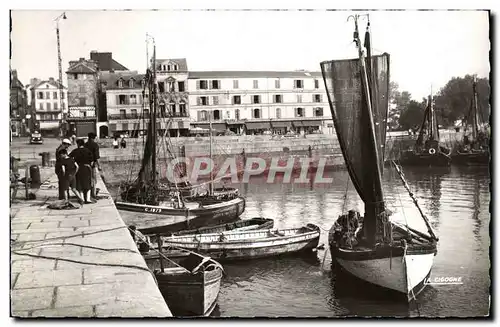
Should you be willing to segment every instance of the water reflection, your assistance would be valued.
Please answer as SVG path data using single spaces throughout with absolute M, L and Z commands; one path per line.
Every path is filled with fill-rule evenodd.
M 381 292 L 376 288 L 371 287 L 367 284 L 360 285 L 359 281 L 337 268 L 332 268 L 331 284 L 332 298 L 336 298 L 335 305 L 347 310 L 346 316 L 357 316 L 370 317 L 377 316 L 400 317 L 406 317 L 410 315 L 410 307 L 407 303 L 400 301 L 395 301 L 394 297 L 386 292 Z
M 370 294 L 363 294 L 354 286 L 337 282 L 335 272 L 330 271 L 331 259 L 327 250 L 322 250 L 310 257 L 287 257 L 223 264 L 227 274 L 224 278 L 218 302 L 221 316 L 239 316 L 243 317 L 264 316 L 314 316 L 327 317 L 345 315 L 402 316 L 474 316 L 487 313 L 489 306 L 490 267 L 489 254 L 490 237 L 489 230 L 490 177 L 488 171 L 480 168 L 454 167 L 450 169 L 420 169 L 412 167 L 404 170 L 409 185 L 423 210 L 437 230 L 440 240 L 431 277 L 461 276 L 466 280 L 462 286 L 429 286 L 419 297 L 419 308 L 404 307 L 399 304 L 370 298 Z M 341 212 L 353 208 L 364 211 L 363 205 L 349 179 L 347 171 L 326 171 L 323 176 L 333 178 L 333 182 L 326 184 L 312 183 L 296 184 L 284 183 L 282 179 L 277 179 L 275 183 L 267 183 L 266 177 L 253 177 L 248 184 L 238 183 L 230 186 L 239 188 L 246 198 L 246 210 L 242 218 L 261 216 L 275 219 L 275 226 L 279 228 L 301 226 L 311 222 L 321 227 L 320 244 L 327 244 L 327 231 Z M 414 217 L 426 228 L 410 197 L 393 169 L 386 169 L 384 173 L 384 191 L 390 208 L 401 208 L 408 219 Z M 110 186 L 110 193 L 117 189 Z

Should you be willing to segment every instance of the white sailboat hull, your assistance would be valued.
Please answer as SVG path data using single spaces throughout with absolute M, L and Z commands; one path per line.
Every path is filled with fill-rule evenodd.
M 432 267 L 434 258 L 434 254 L 422 254 L 420 255 L 407 255 L 403 257 L 384 258 L 369 260 L 348 260 L 337 258 L 336 261 L 345 271 L 366 282 L 405 294 L 411 299 L 416 296 L 424 288 L 426 279 L 430 274 Z

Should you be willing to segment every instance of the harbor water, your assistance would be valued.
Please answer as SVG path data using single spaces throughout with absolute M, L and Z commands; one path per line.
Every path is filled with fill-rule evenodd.
M 420 205 L 440 238 L 430 281 L 440 281 L 450 278 L 460 283 L 430 285 L 418 296 L 418 301 L 410 306 L 381 298 L 376 294 L 365 292 L 354 285 L 336 285 L 336 277 L 331 268 L 331 261 L 327 243 L 328 231 L 337 216 L 341 213 L 353 208 L 363 211 L 363 205 L 349 179 L 347 171 L 324 172 L 324 177 L 333 179 L 326 183 L 289 183 L 279 176 L 270 184 L 265 176 L 252 178 L 248 184 L 234 184 L 246 198 L 246 210 L 241 218 L 266 217 L 275 219 L 275 227 L 291 227 L 314 223 L 322 228 L 320 244 L 325 244 L 325 248 L 306 256 L 272 258 L 233 263 L 223 263 L 226 275 L 223 281 L 215 314 L 224 317 L 315 317 L 360 316 L 463 317 L 488 315 L 490 296 L 490 189 L 490 177 L 487 167 L 453 167 L 449 168 L 404 168 L 405 176 Z M 413 227 L 426 230 L 417 210 L 394 169 L 385 167 L 384 178 L 384 190 L 389 209 L 399 211 L 402 217 Z M 108 178 L 107 182 L 112 185 L 119 181 Z

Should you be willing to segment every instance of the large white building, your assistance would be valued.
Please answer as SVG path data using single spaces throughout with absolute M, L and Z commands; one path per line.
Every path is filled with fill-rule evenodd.
M 44 135 L 59 136 L 61 124 L 63 114 L 68 112 L 67 88 L 63 86 L 63 91 L 60 90 L 59 83 L 52 78 L 48 80 L 40 80 L 35 78 L 31 80 L 30 84 L 27 89 L 28 101 L 30 105 L 32 119 L 34 118 L 36 128 Z
M 284 133 L 311 133 L 316 132 L 333 133 L 333 129 L 330 110 L 321 72 L 293 71 L 278 72 L 274 71 L 208 71 L 188 72 L 186 59 L 157 59 L 155 64 L 159 95 L 158 112 L 159 117 L 157 129 L 161 132 L 168 130 L 171 136 L 185 136 L 196 133 L 196 127 L 208 129 L 210 116 L 212 121 L 212 128 L 220 133 L 231 131 L 238 134 Z M 131 134 L 138 130 L 147 130 L 146 123 L 150 113 L 147 89 L 143 97 L 144 83 L 144 75 L 133 71 L 100 72 L 100 84 L 105 94 L 109 135 L 126 133 Z
M 283 134 L 292 131 L 299 133 L 318 131 L 325 133 L 331 133 L 332 129 L 330 112 L 321 72 L 292 71 L 288 72 L 260 71 L 209 71 L 205 72 L 189 72 L 188 88 L 189 92 L 189 105 L 191 119 L 196 121 L 193 125 L 205 128 L 208 126 L 209 113 L 212 112 L 212 127 L 221 131 L 230 130 L 236 133 L 256 134 L 270 131 Z

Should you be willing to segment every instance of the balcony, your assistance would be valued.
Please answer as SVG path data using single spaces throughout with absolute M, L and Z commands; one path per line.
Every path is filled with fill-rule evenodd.
M 116 114 L 114 115 L 108 115 L 108 120 L 115 120 L 136 119 L 140 119 L 145 118 L 143 119 L 148 119 L 150 118 L 150 114 L 138 115 L 140 114 Z M 180 118 L 185 118 L 189 117 L 188 113 L 184 113 L 176 112 L 175 113 L 171 113 L 166 115 L 166 116 L 161 115 L 158 113 L 157 117 Z
M 36 111 L 34 112 L 39 113 L 59 113 L 63 110 L 59 109 L 49 109 L 51 110 L 44 109 L 40 109 L 38 108 L 34 110 Z

